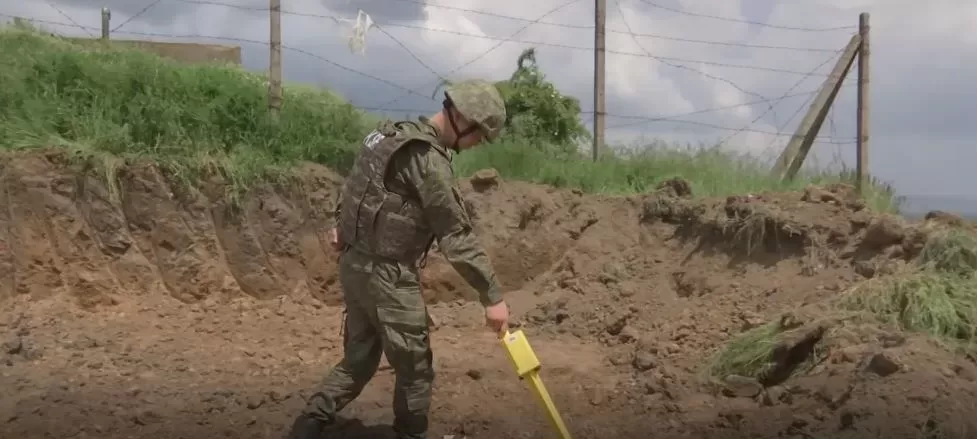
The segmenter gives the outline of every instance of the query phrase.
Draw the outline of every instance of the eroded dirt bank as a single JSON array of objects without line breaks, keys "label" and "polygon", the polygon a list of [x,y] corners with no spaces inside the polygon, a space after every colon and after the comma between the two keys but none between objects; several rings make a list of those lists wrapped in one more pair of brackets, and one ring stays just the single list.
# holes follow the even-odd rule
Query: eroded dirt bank
[{"label": "eroded dirt bank", "polygon": [[[880,325],[834,326],[819,310],[826,301],[860,281],[894,272],[921,250],[929,228],[867,213],[844,186],[811,188],[804,193],[758,194],[711,200],[691,200],[686,183],[672,180],[656,194],[627,198],[606,198],[500,180],[487,171],[461,183],[481,236],[494,260],[519,324],[524,327],[544,364],[544,379],[576,437],[867,438],[973,438],[968,418],[977,399],[977,369],[972,359],[953,355],[932,341]],[[51,151],[4,157],[0,195],[0,265],[0,437],[184,438],[213,437],[279,438],[309,388],[340,355],[335,255],[321,240],[341,177],[322,167],[305,166],[296,185],[259,187],[238,213],[226,206],[219,181],[189,190],[151,164],[133,164],[119,168],[116,191],[95,174],[70,165],[65,155]],[[514,376],[502,351],[480,325],[480,308],[464,299],[475,296],[436,254],[423,276],[439,327],[434,336],[438,370],[432,437],[453,434],[476,438],[554,438],[528,390]],[[781,318],[801,335],[789,351],[810,342],[821,359],[811,370],[787,380],[709,384],[699,375],[712,354],[742,331]],[[389,423],[392,374],[384,369],[347,413],[370,425]],[[379,437],[384,428],[347,426],[345,437]],[[804,360],[787,356],[780,361],[785,368]]]}]

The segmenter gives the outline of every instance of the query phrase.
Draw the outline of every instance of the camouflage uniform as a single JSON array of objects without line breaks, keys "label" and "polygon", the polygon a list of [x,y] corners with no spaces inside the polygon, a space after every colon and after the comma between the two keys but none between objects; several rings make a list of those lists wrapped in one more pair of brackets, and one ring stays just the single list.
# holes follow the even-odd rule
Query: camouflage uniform
[{"label": "camouflage uniform", "polygon": [[[425,257],[435,238],[439,239],[439,250],[460,274],[480,293],[480,300],[485,307],[498,303],[502,298],[489,258],[477,240],[451,169],[452,151],[438,143],[439,131],[425,117],[416,122],[384,122],[364,139],[363,148],[344,187],[336,213],[338,235],[346,247],[340,259],[339,276],[347,309],[344,336],[345,356],[330,372],[309,400],[306,408],[296,421],[291,437],[298,439],[318,437],[318,429],[335,421],[335,414],[356,398],[376,371],[383,353],[396,373],[394,401],[395,428],[400,438],[426,438],[434,369],[429,337],[428,316],[419,281],[419,261]],[[493,84],[482,81],[468,81],[446,88],[446,103],[450,102],[490,140],[497,138],[505,119],[504,102]]]}]

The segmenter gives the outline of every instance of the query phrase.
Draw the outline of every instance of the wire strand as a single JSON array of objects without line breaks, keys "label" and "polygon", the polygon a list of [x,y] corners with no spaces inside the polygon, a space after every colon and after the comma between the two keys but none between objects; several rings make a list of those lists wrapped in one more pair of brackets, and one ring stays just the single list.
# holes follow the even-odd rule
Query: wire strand
[{"label": "wire strand", "polygon": [[[481,54],[473,58],[447,73],[446,76],[450,75],[459,71],[490,54],[503,45],[507,41],[500,41],[500,42]],[[581,0],[571,0],[548,11],[537,18],[534,22],[538,22],[546,17],[580,1]],[[514,38],[520,33],[529,27],[533,23],[528,23],[512,34],[510,35],[509,39]],[[402,95],[380,106],[385,107],[394,103],[406,96]]]},{"label": "wire strand", "polygon": [[50,1],[46,1],[46,3],[63,17],[68,20],[71,24],[70,26],[76,27],[86,32],[89,36],[94,38],[94,35],[86,29],[86,27],[79,24],[68,15],[64,11],[57,7],[54,3]]},{"label": "wire strand", "polygon": [[[650,33],[639,33],[628,30],[606,29],[608,33],[634,36],[645,38],[727,47],[739,47],[755,49],[780,50],[789,51],[834,53],[836,49],[752,44],[723,41],[693,39]],[[531,19],[504,15],[444,5],[435,5],[439,8],[455,10],[517,21],[577,29],[594,30],[594,25],[574,25],[542,21],[535,22]],[[506,38],[496,37],[466,32],[435,28],[413,24],[394,22],[382,24],[388,28],[400,28],[420,30],[484,39],[497,40],[506,40]],[[254,7],[210,0],[174,0],[189,4],[220,6],[243,10],[258,11],[268,11],[268,7]],[[302,12],[287,10],[283,9],[281,14],[311,18],[324,18],[336,20],[340,18],[333,15]],[[523,40],[511,38],[510,41],[539,45],[592,51],[593,47],[584,47]],[[431,4],[415,0],[396,0],[404,2],[435,6]]]},{"label": "wire strand", "polygon": [[111,32],[116,32],[129,23],[133,20],[139,17],[157,5],[161,0],[154,0],[148,4],[135,14],[131,16],[127,19],[111,30]]},{"label": "wire strand", "polygon": [[[828,58],[811,70],[812,73],[816,71],[836,58],[841,56],[845,49],[843,48],[836,51],[837,55]],[[802,83],[809,76],[805,76],[800,79],[784,93],[784,96],[788,95]],[[747,129],[767,115],[769,110],[754,119],[748,124],[743,127],[743,130]],[[724,146],[730,139],[743,131],[739,131],[731,134],[719,142],[718,146]]]},{"label": "wire strand", "polygon": [[[631,37],[637,46],[655,59],[665,64],[673,67],[687,69],[709,78],[721,81],[727,83],[737,90],[745,94],[763,99],[767,99],[766,97],[755,92],[746,89],[742,87],[730,80],[706,73],[700,70],[677,64],[674,64],[659,60],[659,58],[655,57],[641,45],[633,35]],[[628,30],[630,31],[631,27],[627,20],[626,15],[619,1],[614,0],[614,3],[617,10],[621,17],[622,21]]]},{"label": "wire strand", "polygon": [[763,27],[785,30],[815,32],[827,32],[853,29],[857,26],[847,26],[823,28],[815,28],[779,25],[754,21],[745,20],[706,14],[696,13],[685,11],[679,9],[668,7],[646,0],[637,0],[643,3],[654,8],[668,11],[679,14],[730,22],[748,24]]}]

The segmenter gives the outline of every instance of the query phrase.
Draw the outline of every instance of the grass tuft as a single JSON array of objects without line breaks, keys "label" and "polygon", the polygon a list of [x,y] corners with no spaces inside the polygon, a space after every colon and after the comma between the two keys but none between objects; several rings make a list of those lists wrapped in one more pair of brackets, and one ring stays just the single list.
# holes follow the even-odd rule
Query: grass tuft
[{"label": "grass tuft", "polygon": [[729,375],[737,375],[745,377],[756,378],[765,376],[771,369],[771,353],[778,344],[780,335],[782,331],[778,322],[770,322],[744,332],[735,338],[712,358],[707,369],[708,374],[714,378],[722,379]]},{"label": "grass tuft", "polygon": [[910,269],[894,276],[872,279],[849,291],[839,302],[844,309],[867,312],[885,322],[896,324],[908,331],[923,333],[954,343],[969,345],[977,341],[977,239],[971,232],[961,229],[950,229],[934,232]]}]

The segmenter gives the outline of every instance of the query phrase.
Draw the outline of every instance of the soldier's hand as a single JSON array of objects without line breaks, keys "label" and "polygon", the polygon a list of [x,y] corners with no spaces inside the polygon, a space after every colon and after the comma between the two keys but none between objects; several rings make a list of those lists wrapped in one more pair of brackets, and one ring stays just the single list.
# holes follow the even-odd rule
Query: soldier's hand
[{"label": "soldier's hand", "polygon": [[508,331],[509,310],[505,301],[503,300],[496,304],[486,307],[485,310],[486,323],[488,327],[494,331],[501,337]]}]

